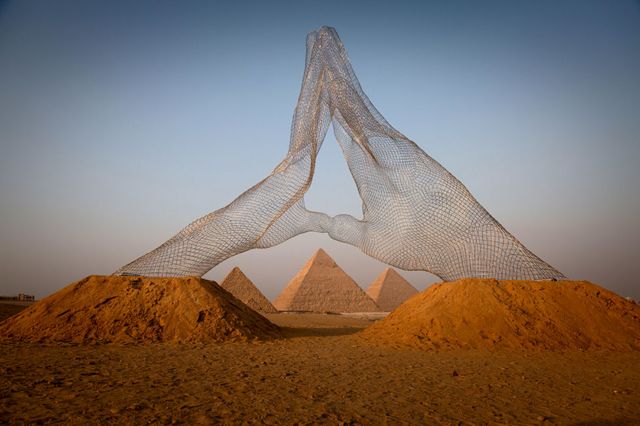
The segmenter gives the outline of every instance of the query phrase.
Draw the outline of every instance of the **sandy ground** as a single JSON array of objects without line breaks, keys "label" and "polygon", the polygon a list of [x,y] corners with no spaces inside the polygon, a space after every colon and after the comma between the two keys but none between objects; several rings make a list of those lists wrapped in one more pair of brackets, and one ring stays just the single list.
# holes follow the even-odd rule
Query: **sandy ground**
[{"label": "sandy ground", "polygon": [[313,424],[317,423],[378,424],[640,424],[640,353],[492,353],[478,351],[434,352],[372,346],[360,338],[357,332],[371,323],[368,319],[316,314],[271,314],[268,318],[284,327],[285,339],[263,343],[108,345],[89,345],[0,343],[0,423],[62,422],[76,424],[99,423],[218,423]]},{"label": "sandy ground", "polygon": [[0,322],[21,311],[32,304],[34,302],[6,301],[0,301]]}]

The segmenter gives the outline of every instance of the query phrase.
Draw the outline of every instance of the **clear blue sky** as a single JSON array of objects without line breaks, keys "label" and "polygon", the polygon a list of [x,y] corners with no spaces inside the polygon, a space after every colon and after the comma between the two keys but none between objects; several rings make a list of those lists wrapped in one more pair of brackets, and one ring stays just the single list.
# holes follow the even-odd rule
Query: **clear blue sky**
[{"label": "clear blue sky", "polygon": [[[0,1],[0,293],[28,292],[43,296],[86,274],[107,274],[158,245],[195,218],[223,206],[270,172],[287,151],[291,118],[300,86],[304,61],[306,33],[324,24],[337,28],[364,89],[387,120],[460,178],[488,210],[530,249],[569,276],[597,282],[622,294],[640,298],[636,268],[640,259],[640,3],[631,1],[365,2],[297,1],[290,2]],[[237,263],[269,297],[275,296],[318,247],[324,247],[364,288],[385,266],[323,235],[306,234],[274,249],[253,251],[224,262],[206,276],[219,280]],[[331,131],[319,157],[318,172],[306,200],[309,209],[359,215],[360,202]],[[403,273],[420,290],[437,279],[425,272]]]}]

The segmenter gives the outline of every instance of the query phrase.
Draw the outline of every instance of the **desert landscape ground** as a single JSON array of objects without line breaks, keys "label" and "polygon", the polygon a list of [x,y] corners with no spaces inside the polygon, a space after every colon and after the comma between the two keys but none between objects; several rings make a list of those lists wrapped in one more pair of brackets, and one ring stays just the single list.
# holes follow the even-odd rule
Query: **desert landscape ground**
[{"label": "desert landscape ground", "polygon": [[10,303],[4,302],[0,302],[0,322],[18,313],[24,309],[33,303],[24,303],[16,302]]},{"label": "desert landscape ground", "polygon": [[321,314],[270,314],[267,318],[284,327],[284,338],[273,341],[257,343],[190,344],[98,344],[90,345],[19,343],[0,343],[1,423],[59,422],[79,424],[96,423],[217,423],[312,424],[316,423],[371,424],[637,424],[640,420],[640,357],[638,353],[572,352],[568,353],[463,351],[440,352],[374,345],[362,339],[358,333],[371,321]]},{"label": "desert landscape ground", "polygon": [[[223,342],[212,341],[207,333],[200,342],[147,342],[149,333],[141,333],[138,324],[134,340],[119,339],[119,343],[96,343],[95,334],[83,344],[58,342],[46,338],[46,329],[23,336],[37,336],[36,341],[7,339],[7,324],[22,324],[35,314],[18,316],[2,324],[4,338],[0,343],[0,422],[9,424],[62,422],[72,424],[170,423],[201,424],[229,423],[292,424],[634,424],[640,423],[640,351],[633,350],[638,330],[614,337],[614,341],[623,344],[616,350],[601,350],[596,339],[583,349],[547,350],[537,347],[488,345],[486,349],[462,349],[452,346],[440,351],[402,336],[390,339],[388,333],[428,292],[418,294],[383,320],[373,314],[265,313],[265,318],[281,328],[258,339],[238,334]],[[91,283],[115,285],[123,280],[138,283],[129,297],[118,291],[121,305],[145,289],[148,281],[119,277],[111,283],[105,277],[89,277],[62,289],[31,312],[55,312],[65,295],[82,290],[84,300],[95,293]],[[612,308],[608,314],[610,320],[638,321],[637,306],[605,291],[593,297]],[[100,322],[111,309],[104,302],[87,317]],[[215,302],[225,306],[226,296],[215,288]],[[453,296],[444,284],[430,293]],[[147,314],[165,305],[167,300],[146,306]],[[84,325],[82,311],[78,309],[74,324]],[[418,336],[414,320],[409,330]],[[455,288],[469,291],[463,283]],[[482,322],[466,324],[472,329]],[[442,336],[429,336],[436,342]],[[574,341],[584,342],[584,335]],[[548,327],[558,329],[551,321]]]}]

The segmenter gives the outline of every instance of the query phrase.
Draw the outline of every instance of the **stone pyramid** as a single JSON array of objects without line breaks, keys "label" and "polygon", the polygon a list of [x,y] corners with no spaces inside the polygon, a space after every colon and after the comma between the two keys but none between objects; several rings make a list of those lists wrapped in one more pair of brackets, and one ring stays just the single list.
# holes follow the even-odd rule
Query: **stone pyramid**
[{"label": "stone pyramid", "polygon": [[380,310],[373,300],[360,288],[350,276],[345,273],[325,251],[320,248],[306,264],[293,278],[274,302],[274,306],[281,311],[336,312],[374,312]]},{"label": "stone pyramid", "polygon": [[259,312],[266,313],[276,313],[277,311],[271,303],[260,291],[248,277],[241,271],[239,267],[234,267],[221,283],[221,287],[230,292],[231,294],[251,308]]},{"label": "stone pyramid", "polygon": [[366,292],[376,303],[383,311],[393,311],[405,301],[418,292],[416,289],[392,268],[386,268],[368,288]]}]

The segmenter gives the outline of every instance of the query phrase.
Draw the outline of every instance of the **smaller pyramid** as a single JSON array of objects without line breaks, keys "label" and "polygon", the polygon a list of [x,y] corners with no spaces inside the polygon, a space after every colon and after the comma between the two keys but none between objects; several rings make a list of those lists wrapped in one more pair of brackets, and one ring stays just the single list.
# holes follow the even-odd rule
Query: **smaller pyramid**
[{"label": "smaller pyramid", "polygon": [[390,312],[394,310],[412,296],[418,293],[418,290],[416,289],[392,268],[385,269],[367,289],[366,293],[374,300],[381,310]]},{"label": "smaller pyramid", "polygon": [[221,287],[228,291],[234,296],[248,306],[256,311],[264,313],[276,313],[277,311],[271,303],[260,291],[248,277],[241,271],[239,267],[234,267],[221,283]]},{"label": "smaller pyramid", "polygon": [[346,274],[324,250],[319,249],[306,264],[293,278],[274,302],[274,306],[281,311],[332,312],[340,313],[353,312],[375,312],[380,310],[373,300],[362,290],[350,276]]}]

